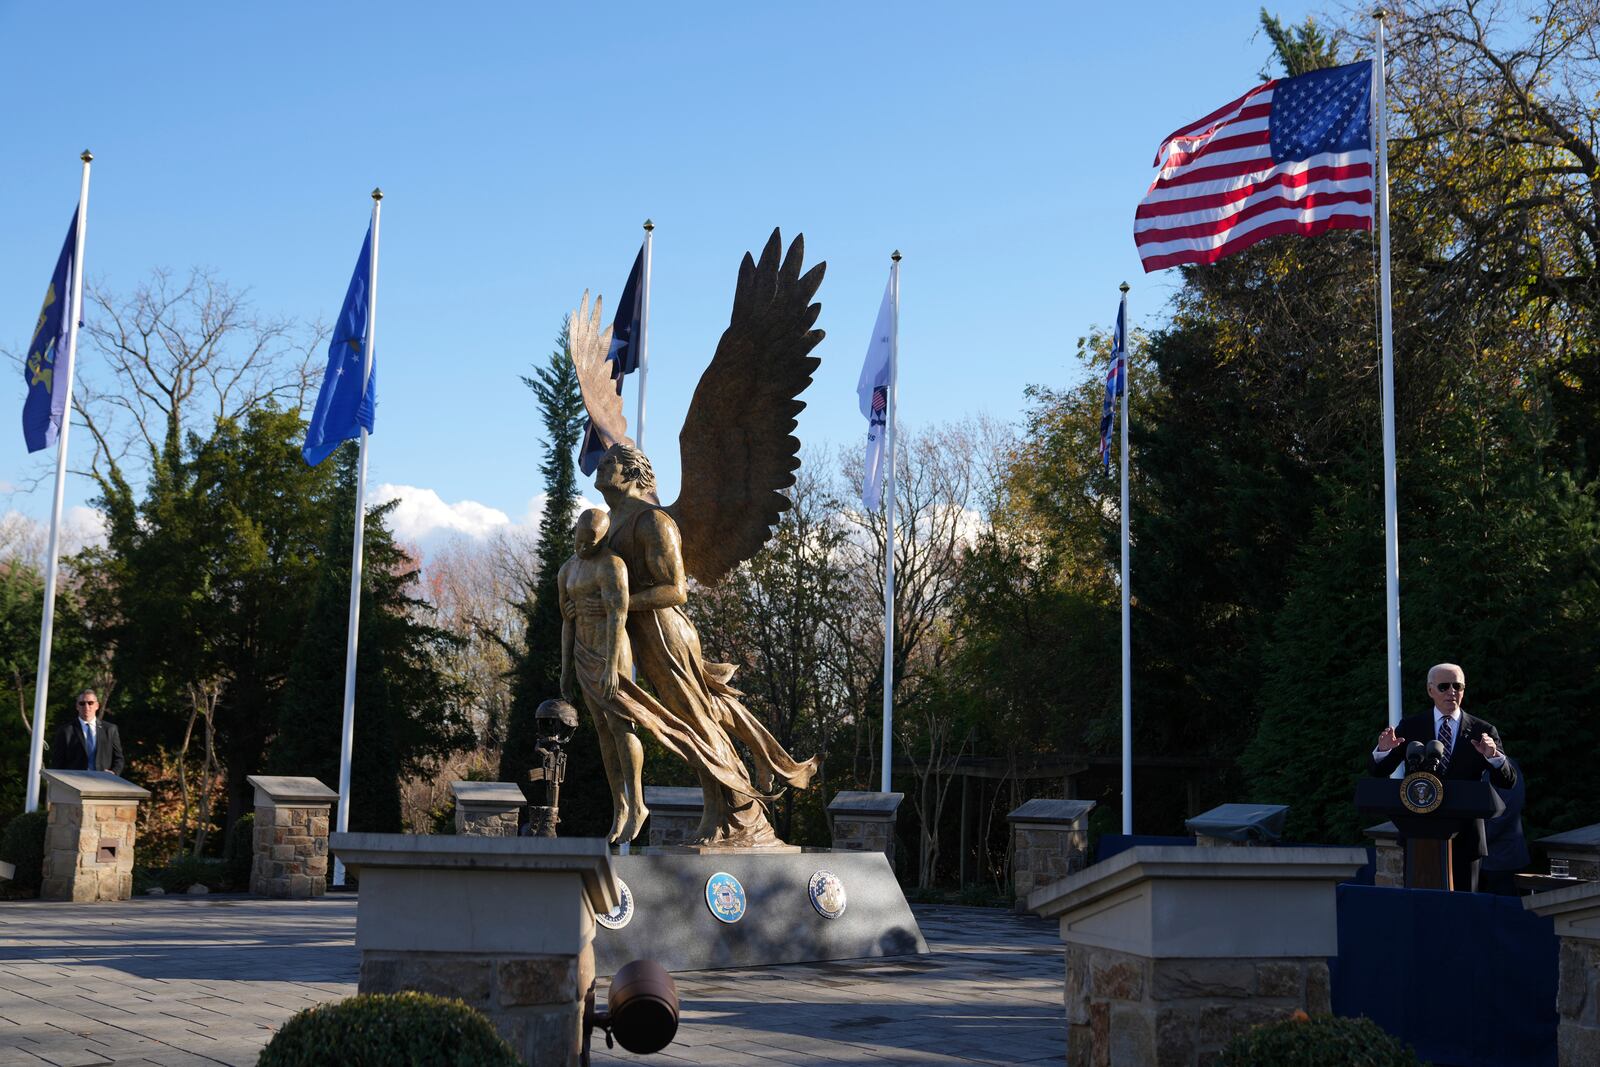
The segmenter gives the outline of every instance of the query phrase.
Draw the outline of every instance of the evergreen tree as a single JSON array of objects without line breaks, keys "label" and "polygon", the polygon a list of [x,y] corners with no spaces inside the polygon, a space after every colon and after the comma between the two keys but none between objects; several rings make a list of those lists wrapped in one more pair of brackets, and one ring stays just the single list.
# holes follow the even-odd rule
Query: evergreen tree
[{"label": "evergreen tree", "polygon": [[[473,740],[464,691],[446,670],[446,654],[460,639],[424,621],[431,608],[411,594],[419,578],[416,563],[397,545],[384,520],[393,503],[369,509],[365,521],[349,829],[395,833],[401,830],[400,785],[403,776],[418,772],[425,761],[470,747]],[[336,452],[335,492],[331,494],[315,594],[292,659],[267,762],[273,773],[313,776],[332,786],[338,783],[356,489],[357,446],[351,442]]]}]

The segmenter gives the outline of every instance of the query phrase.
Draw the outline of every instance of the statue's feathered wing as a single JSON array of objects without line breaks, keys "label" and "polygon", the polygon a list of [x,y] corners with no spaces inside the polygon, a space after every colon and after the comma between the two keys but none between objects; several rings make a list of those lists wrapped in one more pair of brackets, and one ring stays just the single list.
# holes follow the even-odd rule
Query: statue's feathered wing
[{"label": "statue's feathered wing", "polygon": [[680,530],[685,571],[702,583],[712,584],[760,550],[791,501],[781,492],[794,484],[800,443],[793,433],[805,404],[798,399],[821,361],[810,354],[825,334],[813,327],[821,306],[811,301],[821,283],[826,264],[821,262],[802,276],[803,236],[798,235],[783,258],[780,233],[775,229],[757,262],[747,252],[740,266],[730,323],[698,385],[680,436],[682,488],[678,500],[667,509]]}]

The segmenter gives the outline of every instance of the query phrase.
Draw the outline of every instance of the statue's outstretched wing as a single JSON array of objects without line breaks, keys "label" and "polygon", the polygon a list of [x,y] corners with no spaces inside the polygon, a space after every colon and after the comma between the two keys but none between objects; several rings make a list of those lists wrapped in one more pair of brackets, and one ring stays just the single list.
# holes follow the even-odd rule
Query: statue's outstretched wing
[{"label": "statue's outstretched wing", "polygon": [[826,264],[821,262],[802,276],[803,236],[797,236],[780,263],[781,237],[776,228],[756,263],[747,252],[740,267],[730,323],[696,389],[680,438],[682,488],[678,500],[668,509],[680,529],[685,571],[704,584],[713,583],[762,548],[782,513],[792,505],[781,491],[794,484],[800,443],[793,433],[805,404],[798,399],[821,361],[809,354],[825,334],[812,328],[821,306],[811,302],[823,278]]},{"label": "statue's outstretched wing", "polygon": [[612,373],[613,365],[608,359],[612,336],[612,326],[601,329],[602,299],[596,296],[591,313],[589,302],[589,291],[585,290],[579,309],[573,312],[568,323],[568,341],[584,404],[593,430],[605,447],[618,443],[633,443],[627,435],[627,421],[624,414],[622,398]]}]

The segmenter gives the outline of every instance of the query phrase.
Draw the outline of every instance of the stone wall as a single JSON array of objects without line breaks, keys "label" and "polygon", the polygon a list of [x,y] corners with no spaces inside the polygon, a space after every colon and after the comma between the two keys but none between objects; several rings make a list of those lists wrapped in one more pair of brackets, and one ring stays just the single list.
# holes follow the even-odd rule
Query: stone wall
[{"label": "stone wall", "polygon": [[895,830],[897,809],[904,795],[897,792],[840,791],[828,807],[832,846],[835,850],[864,851],[877,851],[885,854],[892,870],[895,862]]},{"label": "stone wall", "polygon": [[1600,948],[1600,942],[1561,938],[1557,1005],[1559,1020],[1557,1040],[1559,1062],[1562,1066],[1600,1064]]},{"label": "stone wall", "polygon": [[1329,973],[1326,958],[1253,958],[1152,959],[1103,948],[1067,943],[1065,1005],[1068,1025],[1067,1067],[1193,1067],[1209,1063],[1234,1036],[1257,1025],[1288,1017],[1295,1011],[1330,1012]]},{"label": "stone wall", "polygon": [[98,901],[118,901],[131,899],[137,804],[133,801],[98,801],[85,799],[81,803],[51,802],[48,809],[44,863],[40,897],[45,900]]},{"label": "stone wall", "polygon": [[329,805],[263,805],[258,802],[253,830],[254,850],[249,891],[258,895],[280,898],[307,898],[325,895],[328,866]]},{"label": "stone wall", "polygon": [[1374,885],[1384,887],[1405,887],[1405,851],[1398,838],[1398,830],[1391,821],[1369,827],[1363,832],[1373,841],[1375,862]]},{"label": "stone wall", "polygon": [[363,951],[359,982],[359,993],[391,993],[407,990],[458,998],[486,1015],[526,1064],[575,1065],[582,1038],[583,998],[594,978],[593,948],[587,948],[578,955],[486,955],[466,953]]},{"label": "stone wall", "polygon": [[458,802],[455,814],[457,835],[500,837],[514,837],[518,835],[519,813],[517,809],[507,810],[463,805]]},{"label": "stone wall", "polygon": [[1071,799],[1035,798],[1024,803],[1007,815],[1012,831],[1012,877],[1017,911],[1026,910],[1026,902],[1032,892],[1082,870],[1087,865],[1088,845],[1088,817],[1097,802]]},{"label": "stone wall", "polygon": [[513,783],[453,781],[451,787],[455,802],[455,831],[457,835],[492,837],[517,837],[522,820],[522,811],[527,802],[520,787]]},{"label": "stone wall", "polygon": [[650,813],[647,823],[649,845],[653,847],[685,845],[697,839],[704,812],[704,796],[700,787],[644,786],[644,801]]}]

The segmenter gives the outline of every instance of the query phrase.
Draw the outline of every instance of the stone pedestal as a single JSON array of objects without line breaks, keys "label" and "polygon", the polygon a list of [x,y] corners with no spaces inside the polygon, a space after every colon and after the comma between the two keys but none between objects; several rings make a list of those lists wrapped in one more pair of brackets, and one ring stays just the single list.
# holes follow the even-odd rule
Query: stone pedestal
[{"label": "stone pedestal", "polygon": [[520,788],[512,783],[465,781],[453,781],[451,787],[455,800],[455,830],[457,835],[491,837],[514,837],[518,835],[521,812],[526,799]]},{"label": "stone pedestal", "polygon": [[1024,912],[1029,894],[1035,890],[1083,869],[1087,864],[1089,814],[1096,806],[1096,801],[1038,798],[1026,802],[1007,816],[1011,825],[1013,848],[1013,880],[1016,910]]},{"label": "stone pedestal", "polygon": [[1337,954],[1336,886],[1366,863],[1365,849],[1281,848],[1194,848],[1178,846],[1138,846],[1034,892],[1027,903],[1033,912],[1059,921],[1066,952],[1066,1005],[1069,1067],[1194,1067],[1211,1062],[1233,1036],[1255,1025],[1287,1017],[1296,1010],[1327,1013],[1330,1009],[1328,958]]},{"label": "stone pedestal", "polygon": [[1523,898],[1524,908],[1554,919],[1554,931],[1560,939],[1559,980],[1556,1006],[1559,1016],[1557,1039],[1558,1061],[1561,1067],[1600,1064],[1600,882],[1592,881]]},{"label": "stone pedestal", "polygon": [[1375,859],[1374,886],[1404,888],[1405,861],[1404,848],[1399,839],[1398,829],[1393,822],[1384,822],[1365,829],[1364,833],[1373,841]]},{"label": "stone pedestal", "polygon": [[356,940],[361,956],[359,993],[389,993],[410,990],[458,998],[486,1014],[526,1064],[576,1065],[581,1047],[583,1000],[594,978],[594,916],[617,907],[620,892],[605,841],[597,838],[557,838],[335,834],[332,850],[360,879]]},{"label": "stone pedestal", "polygon": [[260,896],[303,899],[325,894],[328,860],[329,812],[339,795],[315,778],[253,775],[246,778],[255,790],[255,811],[250,892]]},{"label": "stone pedestal", "polygon": [[858,851],[878,851],[886,854],[891,871],[894,867],[896,812],[905,794],[897,792],[840,791],[827,808],[833,848],[837,850]]},{"label": "stone pedestal", "polygon": [[648,844],[653,847],[682,845],[695,839],[704,811],[704,796],[700,787],[644,786],[644,803],[650,812],[648,823]]},{"label": "stone pedestal", "polygon": [[1540,839],[1536,842],[1545,847],[1548,858],[1553,861],[1566,861],[1568,875],[1587,881],[1600,881],[1600,822]]},{"label": "stone pedestal", "polygon": [[138,801],[150,797],[149,791],[106,771],[68,771],[46,770],[48,815],[40,897],[45,900],[98,901],[119,901],[131,899]]}]

